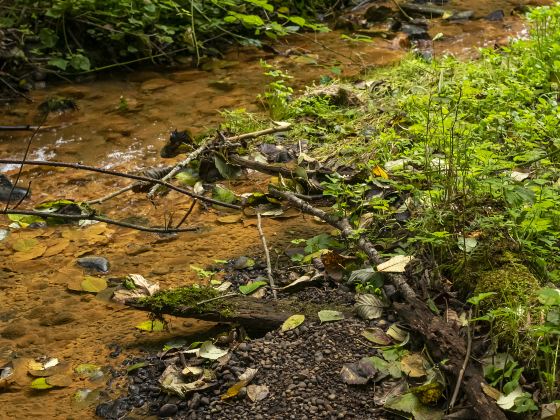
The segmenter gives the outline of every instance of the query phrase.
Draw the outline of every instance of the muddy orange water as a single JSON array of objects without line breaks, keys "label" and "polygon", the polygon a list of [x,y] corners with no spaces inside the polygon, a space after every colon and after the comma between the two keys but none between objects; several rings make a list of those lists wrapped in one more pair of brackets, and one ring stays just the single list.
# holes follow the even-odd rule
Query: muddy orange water
[{"label": "muddy orange water", "polygon": [[[146,333],[135,329],[135,325],[147,319],[147,315],[109,302],[93,295],[72,293],[67,288],[68,283],[82,278],[85,272],[76,265],[76,258],[86,255],[105,256],[111,263],[110,277],[138,273],[166,288],[200,281],[190,266],[203,267],[216,261],[243,255],[259,255],[262,251],[254,219],[248,218],[236,224],[218,224],[215,219],[222,213],[215,210],[202,211],[198,206],[187,222],[200,227],[199,231],[166,237],[99,224],[84,228],[71,227],[13,230],[0,244],[0,366],[12,360],[16,368],[16,383],[6,392],[0,389],[0,418],[20,419],[33,418],[59,419],[92,418],[95,402],[77,404],[72,397],[78,389],[99,389],[105,387],[107,377],[95,382],[76,377],[70,387],[40,392],[31,390],[26,366],[30,360],[41,356],[54,357],[67,364],[69,370],[81,363],[92,363],[103,367],[118,366],[125,354],[138,351],[147,346],[158,347],[173,337],[184,336],[192,337],[209,329],[211,324],[181,319],[170,319],[170,332]],[[46,124],[53,127],[38,134],[32,145],[30,158],[69,161],[128,171],[160,164],[159,150],[172,129],[190,128],[199,132],[217,127],[223,110],[241,108],[251,111],[260,110],[256,94],[262,93],[267,82],[257,60],[262,58],[294,75],[294,85],[300,86],[328,73],[331,66],[341,66],[344,75],[358,74],[365,67],[394,63],[405,53],[394,41],[378,39],[371,43],[349,42],[335,33],[299,36],[276,47],[287,54],[274,56],[255,50],[231,51],[225,59],[207,66],[208,71],[177,68],[168,71],[120,73],[82,84],[51,85],[31,93],[32,103],[22,101],[2,107],[0,125],[33,124],[37,114],[37,104],[52,95],[70,96],[77,100],[80,110],[50,116]],[[83,200],[96,198],[127,184],[126,180],[70,170],[24,167],[22,184],[32,183],[33,197],[25,206],[62,197]],[[493,44],[498,38],[523,34],[523,25],[520,19],[509,17],[500,22],[473,21],[453,24],[435,21],[429,34],[444,33],[443,41],[436,43],[435,53],[452,53],[469,58],[476,55],[475,47]],[[100,210],[117,219],[141,216],[160,226],[172,214],[177,221],[190,204],[189,198],[172,192],[154,206],[142,195],[129,192],[100,206]],[[292,238],[309,237],[326,228],[309,218],[299,216],[283,220],[265,219],[264,229],[272,248],[281,253]],[[21,159],[27,138],[26,133],[1,134],[0,139],[0,157]],[[486,2],[460,1],[448,3],[458,11],[475,7],[480,16],[500,8],[508,14],[518,2],[493,0]],[[240,191],[263,190],[268,182],[264,176],[231,182],[231,188]],[[34,239],[37,243],[31,253],[14,251],[13,244],[20,239]],[[115,343],[124,348],[123,355],[116,358],[108,357]],[[117,111],[121,96],[127,100],[128,112]],[[14,167],[4,166],[0,170],[11,176],[17,171]],[[2,217],[0,228],[7,228],[9,222]]]}]

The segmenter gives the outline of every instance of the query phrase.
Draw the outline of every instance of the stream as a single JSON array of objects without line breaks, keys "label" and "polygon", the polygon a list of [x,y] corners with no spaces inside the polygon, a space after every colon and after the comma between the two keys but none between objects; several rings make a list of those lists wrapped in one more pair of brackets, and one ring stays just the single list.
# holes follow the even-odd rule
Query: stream
[{"label": "stream", "polygon": [[[147,314],[112,303],[102,295],[80,294],[69,291],[67,285],[71,280],[84,277],[84,270],[75,263],[77,258],[88,255],[103,256],[111,262],[108,278],[137,273],[165,288],[201,282],[191,266],[202,267],[242,255],[261,256],[262,250],[255,220],[250,218],[234,224],[220,224],[215,218],[227,213],[197,207],[186,223],[200,230],[169,236],[134,231],[101,223],[82,228],[68,226],[14,230],[0,244],[0,367],[12,360],[16,367],[16,384],[6,392],[0,391],[0,419],[48,418],[63,419],[92,418],[96,400],[77,402],[73,397],[79,389],[105,389],[109,375],[94,381],[77,377],[69,387],[40,392],[31,390],[26,370],[17,368],[38,357],[55,357],[72,368],[84,362],[104,367],[118,366],[126,355],[146,348],[159,349],[173,337],[197,337],[213,327],[211,323],[171,318],[169,331],[148,334],[134,327],[147,319]],[[396,63],[407,51],[397,42],[376,37],[370,42],[348,41],[337,31],[325,34],[294,36],[275,45],[279,55],[245,47],[231,51],[221,60],[206,63],[200,71],[187,67],[112,73],[81,83],[54,83],[28,93],[33,103],[22,100],[5,105],[2,110],[1,125],[34,124],[38,115],[37,105],[55,94],[76,99],[79,109],[50,115],[32,144],[29,158],[80,163],[127,172],[180,161],[181,157],[162,161],[158,152],[173,130],[189,129],[196,134],[218,128],[224,110],[243,109],[250,112],[262,111],[256,94],[263,93],[269,80],[263,75],[260,58],[292,75],[296,91],[329,73],[333,66],[340,67],[343,77],[356,77],[368,68]],[[472,59],[478,54],[476,47],[493,45],[510,36],[522,36],[525,30],[523,22],[509,13],[520,1],[454,1],[448,3],[456,10],[474,10],[480,17],[501,8],[507,17],[501,21],[476,20],[452,23],[434,18],[429,30],[430,37],[442,32],[443,38],[434,44],[434,55],[453,54],[464,59]],[[24,166],[21,185],[31,183],[32,197],[20,207],[29,208],[44,201],[65,198],[90,201],[129,184],[129,180],[67,169]],[[117,220],[138,217],[148,219],[151,225],[164,224],[164,215],[173,214],[178,221],[191,204],[189,198],[173,192],[157,201],[157,208],[144,195],[129,192],[99,206],[100,211]],[[283,253],[293,238],[307,238],[325,230],[324,226],[308,217],[297,216],[283,219],[267,218],[262,225],[273,252]],[[0,158],[22,158],[30,132],[0,132]],[[268,182],[266,175],[223,183],[237,192],[266,191]],[[18,239],[35,239],[43,251],[33,258],[15,251],[12,246]],[[18,167],[5,165],[0,170],[14,180]],[[126,112],[119,112],[121,97],[129,104]],[[6,229],[9,222],[2,217],[0,229]]]}]

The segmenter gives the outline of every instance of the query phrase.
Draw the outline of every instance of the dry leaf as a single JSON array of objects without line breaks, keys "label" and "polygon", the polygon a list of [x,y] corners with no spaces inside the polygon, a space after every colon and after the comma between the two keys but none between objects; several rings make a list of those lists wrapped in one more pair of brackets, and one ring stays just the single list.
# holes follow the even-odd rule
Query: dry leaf
[{"label": "dry leaf", "polygon": [[405,266],[415,257],[411,256],[398,255],[393,257],[384,263],[380,264],[376,267],[377,271],[381,272],[396,273],[401,273],[405,272]]}]

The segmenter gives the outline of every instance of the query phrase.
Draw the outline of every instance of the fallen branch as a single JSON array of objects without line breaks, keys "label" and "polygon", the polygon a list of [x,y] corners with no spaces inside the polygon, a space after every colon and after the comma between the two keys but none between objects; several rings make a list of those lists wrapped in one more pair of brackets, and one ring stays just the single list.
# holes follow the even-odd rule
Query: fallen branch
[{"label": "fallen branch", "polygon": [[[492,399],[485,395],[481,386],[485,381],[481,367],[477,364],[464,364],[469,352],[465,345],[465,341],[452,326],[433,313],[423,301],[418,298],[413,290],[402,275],[388,273],[388,278],[406,299],[404,303],[393,302],[393,305],[401,319],[407,323],[412,329],[422,336],[432,355],[438,360],[448,360],[441,368],[455,378],[456,383],[462,382],[462,376],[465,383],[464,392],[477,415],[482,419],[505,420],[506,416]],[[304,212],[316,216],[341,231],[342,236],[348,239],[354,239],[353,229],[347,219],[341,219],[313,206],[296,197],[293,193],[270,188],[270,195],[287,200]],[[378,265],[381,261],[380,257],[372,243],[361,235],[357,241],[357,245],[366,253],[372,264]]]},{"label": "fallen branch", "polygon": [[[210,146],[218,140],[220,140],[226,143],[239,142],[239,141],[284,131],[291,129],[291,124],[286,123],[282,123],[277,126],[262,130],[230,137],[225,137],[220,133],[215,137],[207,140],[195,150],[185,159],[177,164],[167,175],[162,178],[162,181],[166,181],[170,179],[180,172],[205,151]],[[153,199],[158,189],[158,185],[154,185],[147,195],[149,199]]]},{"label": "fallen branch", "polygon": [[194,198],[191,204],[191,205],[179,223],[177,224],[176,229],[180,228],[180,227],[187,219],[192,212],[197,202],[196,198],[195,200]]},{"label": "fallen branch", "polygon": [[[301,199],[291,192],[281,191],[274,188],[270,188],[270,195],[287,200],[304,212],[310,214],[319,218],[341,231],[342,236],[351,240],[354,236],[354,232],[350,224],[347,219],[339,218],[313,206]],[[412,289],[407,283],[403,276],[396,274],[390,274],[389,277],[394,286],[401,292],[406,299],[411,299],[416,297],[416,293]],[[371,243],[361,235],[357,240],[358,245],[366,254],[371,262],[377,265],[383,262],[377,251]]]},{"label": "fallen branch", "polygon": [[[233,164],[247,168],[252,169],[259,172],[271,175],[277,175],[279,174],[287,178],[293,178],[298,176],[295,171],[284,166],[275,165],[271,164],[263,164],[263,163],[251,160],[233,154],[228,156],[228,161]],[[307,170],[307,175],[312,175],[317,172],[312,170]]]},{"label": "fallen branch", "polygon": [[80,215],[74,215],[51,213],[28,210],[9,210],[0,211],[0,214],[14,214],[36,216],[46,219],[52,217],[68,220],[73,220],[77,221],[82,220],[91,220],[133,229],[146,232],[157,233],[174,233],[192,231],[199,229],[195,227],[183,228],[154,228],[122,222],[92,214]]},{"label": "fallen branch", "polygon": [[241,206],[236,205],[223,202],[197,194],[191,191],[176,186],[167,182],[160,180],[144,176],[130,174],[84,165],[74,163],[58,162],[34,160],[24,161],[13,159],[0,159],[0,164],[25,164],[41,166],[59,167],[63,167],[94,172],[131,179],[162,185],[170,189],[208,203],[214,204],[238,210],[240,210]]},{"label": "fallen branch", "polygon": [[267,275],[269,282],[270,286],[271,286],[274,299],[277,299],[277,293],[274,279],[272,274],[272,270],[269,250],[268,248],[261,221],[262,221],[261,214],[257,212],[257,226],[260,237],[264,250],[267,267]]}]

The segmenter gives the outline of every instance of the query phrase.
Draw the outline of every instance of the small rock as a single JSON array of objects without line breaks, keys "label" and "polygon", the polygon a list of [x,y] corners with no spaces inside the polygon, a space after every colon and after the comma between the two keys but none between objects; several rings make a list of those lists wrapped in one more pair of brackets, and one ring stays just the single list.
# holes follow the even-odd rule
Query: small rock
[{"label": "small rock", "polygon": [[502,10],[497,10],[492,12],[485,17],[486,20],[491,21],[500,21],[504,19],[505,15],[504,11]]},{"label": "small rock", "polygon": [[104,273],[108,273],[110,265],[108,260],[103,257],[89,256],[91,257],[87,257],[77,258],[77,264],[84,268]]},{"label": "small rock", "polygon": [[161,417],[171,417],[178,413],[178,408],[176,404],[165,404],[159,409],[158,414]]},{"label": "small rock", "polygon": [[452,15],[448,18],[449,21],[466,20],[467,20],[471,19],[474,15],[474,11],[465,11],[457,12]]}]

